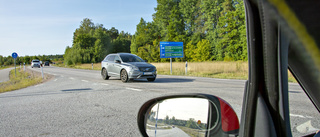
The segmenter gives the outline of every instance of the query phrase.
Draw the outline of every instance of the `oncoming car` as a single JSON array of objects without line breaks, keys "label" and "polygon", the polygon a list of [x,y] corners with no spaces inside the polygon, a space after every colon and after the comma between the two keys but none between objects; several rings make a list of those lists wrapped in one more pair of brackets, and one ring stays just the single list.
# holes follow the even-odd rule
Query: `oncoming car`
[{"label": "oncoming car", "polygon": [[127,82],[133,79],[146,79],[149,81],[153,81],[155,80],[157,75],[156,68],[156,67],[148,63],[136,55],[128,53],[117,53],[115,54],[110,54],[105,57],[105,58],[101,63],[101,74],[103,79],[106,80],[110,78],[108,77],[118,77],[120,78],[122,82]]},{"label": "oncoming car", "polygon": [[50,66],[50,62],[49,61],[45,61],[44,66]]},{"label": "oncoming car", "polygon": [[31,65],[32,69],[34,67],[36,67],[40,68],[41,66],[40,61],[36,59],[35,59],[33,60],[32,60]]}]

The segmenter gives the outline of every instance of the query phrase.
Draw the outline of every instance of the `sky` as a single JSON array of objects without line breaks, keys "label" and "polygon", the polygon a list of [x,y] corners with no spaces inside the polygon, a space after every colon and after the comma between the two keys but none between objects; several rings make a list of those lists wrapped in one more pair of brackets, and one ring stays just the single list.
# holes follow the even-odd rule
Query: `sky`
[{"label": "sky", "polygon": [[0,55],[5,56],[11,56],[14,51],[20,56],[49,55],[63,54],[67,46],[72,46],[73,33],[80,26],[80,22],[85,18],[90,18],[94,24],[102,24],[107,29],[114,27],[120,32],[122,31],[127,32],[133,35],[136,30],[136,26],[142,17],[147,22],[152,22],[152,14],[155,13],[154,9],[157,5],[156,0],[0,0]]}]

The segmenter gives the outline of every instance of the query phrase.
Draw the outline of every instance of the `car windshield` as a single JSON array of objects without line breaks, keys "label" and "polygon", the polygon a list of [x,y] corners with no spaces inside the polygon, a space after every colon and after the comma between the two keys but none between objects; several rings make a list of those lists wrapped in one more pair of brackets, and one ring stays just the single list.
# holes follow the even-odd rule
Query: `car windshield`
[{"label": "car windshield", "polygon": [[144,60],[137,56],[133,55],[120,55],[121,58],[123,62],[144,62]]},{"label": "car windshield", "polygon": [[39,63],[39,61],[38,61],[34,61],[32,62]]}]

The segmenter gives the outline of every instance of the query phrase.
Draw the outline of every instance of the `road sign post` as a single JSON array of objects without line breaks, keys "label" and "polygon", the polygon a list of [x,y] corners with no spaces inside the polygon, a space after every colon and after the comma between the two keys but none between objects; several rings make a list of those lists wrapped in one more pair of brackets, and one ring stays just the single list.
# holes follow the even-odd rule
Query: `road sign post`
[{"label": "road sign post", "polygon": [[15,70],[15,78],[16,76],[16,59],[18,56],[19,55],[15,52],[12,53],[12,58],[14,58],[14,62]]},{"label": "road sign post", "polygon": [[172,58],[170,58],[170,73],[172,76]]},{"label": "road sign post", "polygon": [[43,66],[41,64],[41,71],[42,79],[44,79],[44,77]]},{"label": "road sign post", "polygon": [[186,64],[185,67],[186,65],[185,70],[185,75],[187,75],[187,70],[188,64],[186,60]]},{"label": "road sign post", "polygon": [[160,42],[160,58],[170,58],[170,74],[172,74],[172,58],[182,58],[184,57],[183,46],[183,42]]}]

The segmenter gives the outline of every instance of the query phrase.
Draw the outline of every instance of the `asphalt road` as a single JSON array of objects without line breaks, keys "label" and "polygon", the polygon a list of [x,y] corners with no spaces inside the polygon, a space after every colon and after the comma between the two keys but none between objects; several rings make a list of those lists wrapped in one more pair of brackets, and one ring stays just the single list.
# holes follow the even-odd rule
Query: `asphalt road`
[{"label": "asphalt road", "polygon": [[176,128],[166,129],[158,129],[156,132],[156,136],[155,134],[155,130],[147,130],[147,135],[148,133],[149,137],[156,137],[154,136],[163,137],[190,137],[189,135],[182,130],[177,127]]},{"label": "asphalt road", "polygon": [[[188,93],[205,93],[218,96],[230,103],[240,118],[243,93],[245,80],[230,80],[206,78],[177,76],[169,76],[159,75],[155,82],[148,82],[145,80],[138,80],[128,83],[123,83],[118,79],[112,77],[108,80],[101,80],[100,71],[71,69],[54,67],[45,67],[44,72],[56,76],[51,80],[42,84],[15,91],[0,94],[0,130],[1,128],[0,136],[89,136],[141,136],[138,130],[137,123],[137,114],[140,107],[143,103],[152,98],[166,95]],[[290,91],[289,93],[292,130],[295,136],[304,135],[320,128],[320,121],[319,114],[302,90],[297,84],[289,84]],[[36,71],[40,71],[42,69],[32,68]]]},{"label": "asphalt road", "polygon": [[13,69],[15,68],[8,68],[6,69],[0,70],[0,83],[3,82],[9,81],[9,72]]}]

